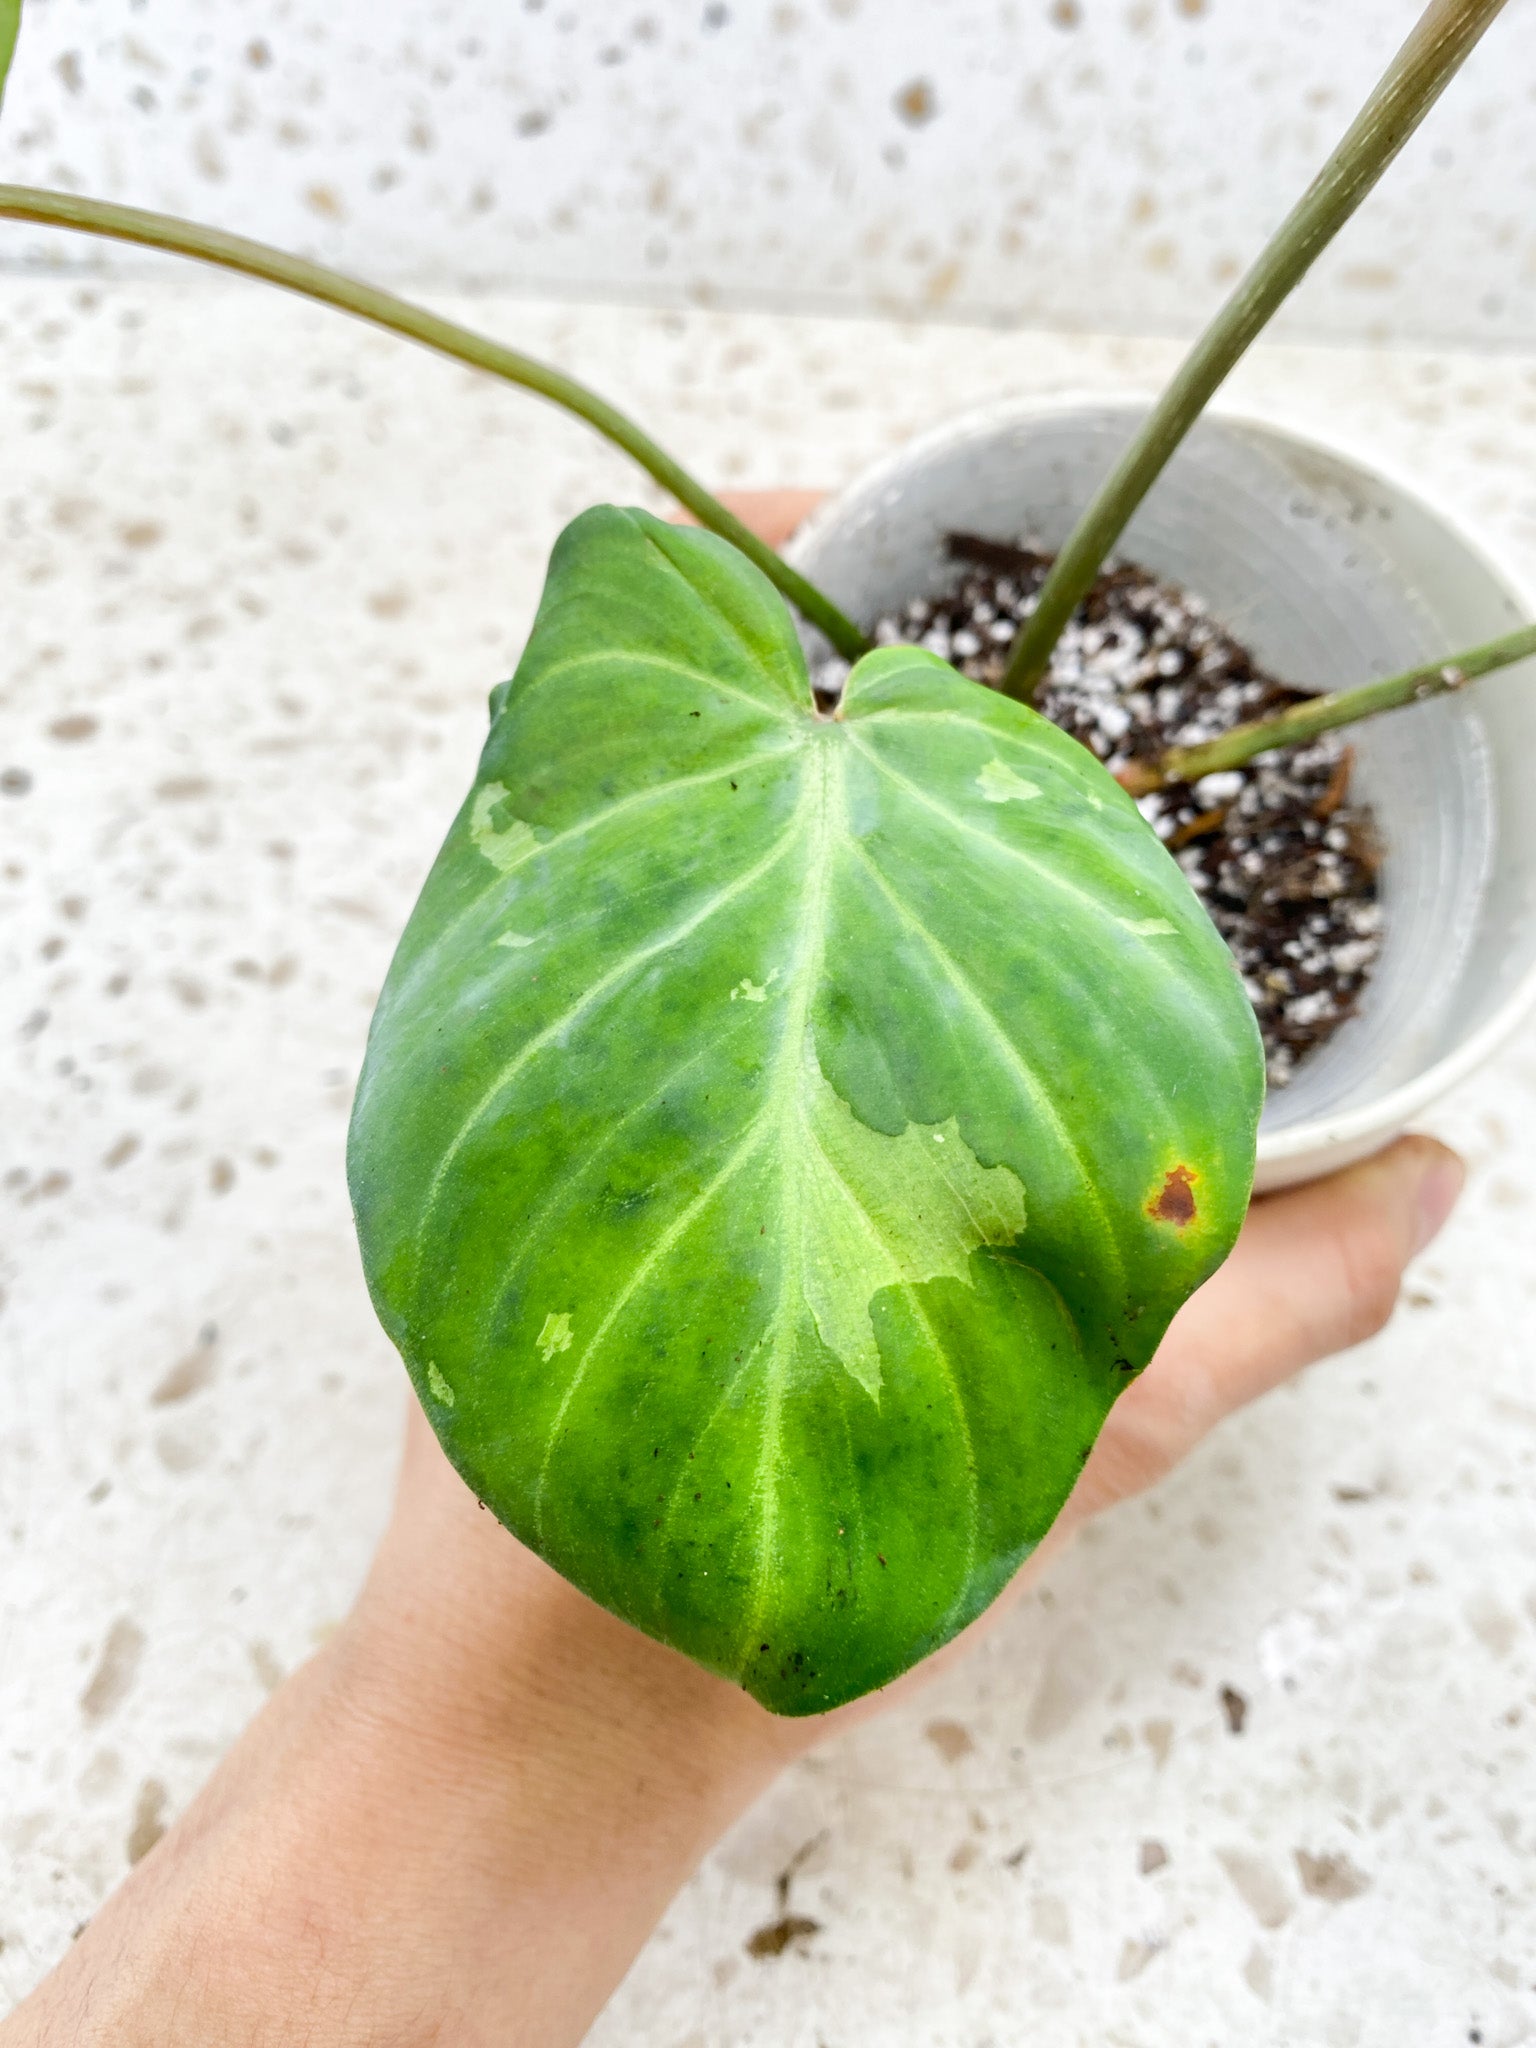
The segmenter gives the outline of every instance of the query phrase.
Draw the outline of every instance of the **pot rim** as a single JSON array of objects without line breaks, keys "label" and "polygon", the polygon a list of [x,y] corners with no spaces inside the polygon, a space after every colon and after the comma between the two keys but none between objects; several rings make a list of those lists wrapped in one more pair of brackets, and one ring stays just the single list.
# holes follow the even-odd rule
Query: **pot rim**
[{"label": "pot rim", "polygon": [[[1420,1112],[1489,1060],[1536,1004],[1536,961],[1489,1016],[1421,1073],[1359,1107],[1322,1115],[1258,1137],[1259,1166],[1279,1167],[1325,1151],[1360,1155],[1376,1137],[1384,1144]],[[1157,395],[1137,387],[1108,390],[1072,387],[1054,393],[1005,395],[981,403],[923,430],[867,467],[815,509],[795,534],[785,554],[797,566],[841,516],[848,499],[886,481],[897,482],[914,459],[982,429],[998,430],[1030,419],[1092,409],[1144,413]],[[1474,522],[1447,516],[1392,463],[1345,440],[1325,439],[1247,405],[1208,404],[1201,419],[1246,429],[1344,463],[1405,498],[1441,527],[1476,561],[1525,617],[1536,619],[1536,583],[1519,573]]]}]

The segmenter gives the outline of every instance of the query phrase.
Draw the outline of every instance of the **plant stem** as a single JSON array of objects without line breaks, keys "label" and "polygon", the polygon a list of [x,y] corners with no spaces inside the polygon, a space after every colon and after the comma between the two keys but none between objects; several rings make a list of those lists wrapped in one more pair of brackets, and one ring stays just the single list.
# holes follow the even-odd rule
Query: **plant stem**
[{"label": "plant stem", "polygon": [[850,619],[748,528],[622,412],[562,372],[393,295],[327,268],[243,237],[157,213],[45,190],[0,184],[0,217],[84,232],[180,255],[265,281],[330,306],[531,391],[577,415],[631,457],[702,523],[743,552],[845,659],[856,660],[871,644]]},{"label": "plant stem", "polygon": [[1174,782],[1191,783],[1208,774],[1238,767],[1264,752],[1309,741],[1321,734],[1386,711],[1460,689],[1476,677],[1536,655],[1536,625],[1528,625],[1440,662],[1427,664],[1346,692],[1320,695],[1268,719],[1243,724],[1207,743],[1169,750],[1155,764],[1131,763],[1118,772],[1120,781],[1135,797],[1148,794]]},{"label": "plant stem", "polygon": [[1001,688],[1009,695],[1031,703],[1059,636],[1136,509],[1212,396],[1263,327],[1390,165],[1506,0],[1433,0],[1332,155],[1196,344],[1068,538],[1042,589],[1039,602],[1017,641]]}]

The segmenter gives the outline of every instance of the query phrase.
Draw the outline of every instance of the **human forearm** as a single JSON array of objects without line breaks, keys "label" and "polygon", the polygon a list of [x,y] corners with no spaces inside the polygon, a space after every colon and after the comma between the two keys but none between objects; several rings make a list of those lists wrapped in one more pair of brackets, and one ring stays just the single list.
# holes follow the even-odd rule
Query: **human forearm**
[{"label": "human forearm", "polygon": [[748,1699],[592,1607],[479,1511],[419,1428],[413,1430],[401,1510],[357,1614],[330,1647],[278,1694],[182,1821],[100,1913],[51,1980],[0,2029],[3,2048],[261,2048],[304,2041],[318,2048],[417,2048],[417,2044],[557,2048],[579,2040],[697,1859],[805,1738],[792,1724],[775,1724]]}]

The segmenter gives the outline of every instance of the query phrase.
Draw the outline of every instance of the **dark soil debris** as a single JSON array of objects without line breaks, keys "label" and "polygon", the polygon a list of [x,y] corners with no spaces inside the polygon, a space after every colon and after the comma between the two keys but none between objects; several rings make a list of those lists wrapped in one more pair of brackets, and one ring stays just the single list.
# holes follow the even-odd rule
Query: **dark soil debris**
[{"label": "dark soil debris", "polygon": [[821,1923],[803,1914],[786,1914],[756,1930],[745,1943],[747,1953],[754,1958],[763,1959],[780,1956],[793,1945],[806,1942],[821,1930]]},{"label": "dark soil debris", "polygon": [[[1381,949],[1383,922],[1377,888],[1380,848],[1370,808],[1349,796],[1353,754],[1342,735],[1333,734],[1189,785],[1176,784],[1140,800],[1140,809],[1181,866],[1234,956],[1262,1032],[1270,1086],[1278,1086],[1355,1011]],[[1114,770],[1217,737],[1235,725],[1280,712],[1306,696],[1258,667],[1242,644],[1210,617],[1202,601],[1132,563],[1117,563],[1102,574],[1058,642],[1038,708]],[[960,578],[945,594],[917,598],[875,623],[877,643],[920,643],[983,685],[999,685],[1019,623],[1031,613],[1053,557],[1039,549],[957,532],[947,542]],[[821,701],[841,684],[842,664],[831,663],[815,678]]]}]

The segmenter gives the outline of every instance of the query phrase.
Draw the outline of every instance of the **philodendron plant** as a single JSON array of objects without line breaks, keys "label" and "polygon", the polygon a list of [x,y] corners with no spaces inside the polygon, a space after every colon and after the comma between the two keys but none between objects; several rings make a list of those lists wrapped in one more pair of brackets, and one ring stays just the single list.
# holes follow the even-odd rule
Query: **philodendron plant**
[{"label": "philodendron plant", "polygon": [[[1172,1315],[1229,1251],[1249,1199],[1264,1072],[1257,1027],[1232,962],[1179,868],[1106,768],[1028,705],[1056,638],[1145,490],[1238,355],[1386,166],[1502,3],[1436,0],[1323,172],[1212,324],[1057,561],[1001,693],[982,689],[921,648],[869,648],[859,627],[749,532],[635,425],[569,377],[370,287],[226,233],[69,195],[0,187],[0,214],[170,249],[296,289],[523,385],[577,412],[630,452],[713,532],[600,505],[561,535],[519,670],[495,692],[479,767],[400,943],[373,1022],[349,1134],[349,1172],[364,1264],[376,1306],[449,1457],[509,1528],[596,1600],[789,1714],[823,1710],[885,1683],[956,1633],[994,1597],[1057,1516],[1117,1395],[1150,1360]],[[1311,704],[1138,772],[1138,790],[1221,767],[1536,652],[1531,628],[1448,662]],[[854,664],[836,705],[818,705],[786,598]],[[0,0],[0,84],[18,1]]]},{"label": "philodendron plant", "polygon": [[1247,1202],[1264,1068],[1254,1019],[1225,949],[1177,867],[1115,780],[1076,741],[917,648],[880,649],[856,663],[835,717],[819,716],[793,623],[768,581],[717,537],[600,506],[564,532],[519,672],[496,696],[480,768],[406,931],[380,1000],[354,1110],[349,1170],[373,1296],[451,1458],[497,1515],[591,1595],[788,1712],[826,1707],[888,1681],[979,1613],[1049,1527],[1120,1388],[1148,1361],[1174,1310],[1227,1253]]}]

